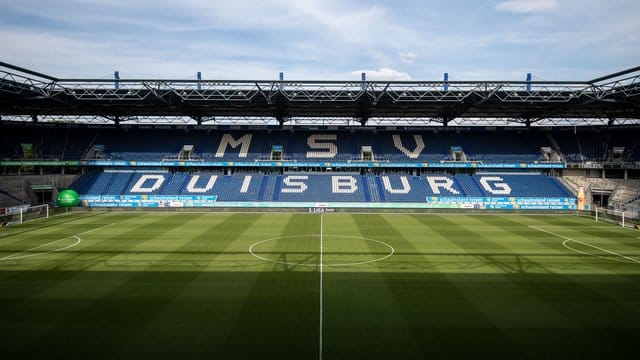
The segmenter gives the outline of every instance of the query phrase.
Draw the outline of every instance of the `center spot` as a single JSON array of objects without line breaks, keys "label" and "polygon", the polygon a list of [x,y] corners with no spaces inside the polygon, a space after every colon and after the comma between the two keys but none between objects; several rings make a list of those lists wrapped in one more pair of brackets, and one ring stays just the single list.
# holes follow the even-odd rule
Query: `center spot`
[{"label": "center spot", "polygon": [[[249,251],[253,256],[264,261],[291,266],[305,266],[316,267],[320,266],[320,234],[302,234],[277,237],[258,241],[250,246]],[[383,260],[393,255],[395,251],[392,246],[382,241],[355,236],[337,235],[322,235],[323,246],[322,250],[323,260],[323,266],[346,266],[366,264]]]}]

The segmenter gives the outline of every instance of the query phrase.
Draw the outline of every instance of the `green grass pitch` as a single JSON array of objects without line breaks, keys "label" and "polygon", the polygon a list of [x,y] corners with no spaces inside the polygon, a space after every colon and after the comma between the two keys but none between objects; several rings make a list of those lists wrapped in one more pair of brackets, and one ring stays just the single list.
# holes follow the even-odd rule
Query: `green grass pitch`
[{"label": "green grass pitch", "polygon": [[106,213],[90,212],[55,217],[0,230],[0,353],[3,359],[48,358],[95,358],[323,359],[528,358],[638,358],[640,344],[640,232],[575,216],[355,214],[215,213]]}]

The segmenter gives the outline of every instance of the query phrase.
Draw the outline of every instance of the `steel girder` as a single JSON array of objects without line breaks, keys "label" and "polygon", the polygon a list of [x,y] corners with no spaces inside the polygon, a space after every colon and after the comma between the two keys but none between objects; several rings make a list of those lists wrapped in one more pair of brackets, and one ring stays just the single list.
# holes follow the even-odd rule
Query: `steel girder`
[{"label": "steel girder", "polygon": [[423,123],[458,124],[468,119],[478,122],[502,119],[512,123],[529,125],[541,121],[554,124],[559,119],[640,119],[640,67],[590,81],[559,82],[545,81],[435,81],[431,82],[335,81],[244,81],[131,79],[117,80],[91,79],[58,79],[7,64],[0,64],[0,115],[23,115],[98,116],[106,119],[163,118],[192,118],[200,124],[225,119],[248,119],[275,118],[281,125],[297,118],[337,123],[334,119],[352,119],[363,125],[375,118],[378,123],[397,123],[403,119],[415,123],[421,118]]}]

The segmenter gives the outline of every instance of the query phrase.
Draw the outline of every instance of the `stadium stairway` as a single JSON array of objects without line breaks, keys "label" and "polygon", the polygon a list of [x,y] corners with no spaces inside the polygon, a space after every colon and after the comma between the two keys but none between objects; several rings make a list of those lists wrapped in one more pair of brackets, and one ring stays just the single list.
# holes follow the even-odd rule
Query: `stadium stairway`
[{"label": "stadium stairway", "polygon": [[378,191],[378,196],[381,202],[385,202],[386,200],[384,192],[384,189],[380,176],[375,176],[375,181],[376,187]]},{"label": "stadium stairway", "polygon": [[282,176],[280,175],[279,174],[276,178],[275,182],[275,186],[273,195],[272,199],[273,201],[277,201],[279,200],[279,196],[281,192],[282,186]]},{"label": "stadium stairway", "polygon": [[[110,172],[99,173],[94,182],[90,185],[85,194],[92,195],[99,195],[108,194],[107,190],[114,177],[116,176],[116,173]],[[80,190],[77,187],[76,190]]]},{"label": "stadium stairway", "polygon": [[371,202],[371,193],[369,187],[368,181],[366,176],[361,176],[361,181],[363,189],[365,200],[367,203]]},{"label": "stadium stairway", "polygon": [[274,175],[266,175],[265,178],[267,178],[267,182],[265,186],[263,198],[261,201],[273,201],[277,182],[278,181],[278,177]]},{"label": "stadium stairway", "polygon": [[119,176],[115,176],[109,185],[106,191],[109,194],[123,194],[126,190],[130,188],[130,183],[135,174],[134,172],[126,172],[128,173],[123,173]]},{"label": "stadium stairway", "polygon": [[94,172],[90,172],[82,176],[81,176],[74,181],[70,187],[74,189],[79,193],[83,194],[88,193],[91,186],[96,180],[100,175],[100,173]]},{"label": "stadium stairway", "polygon": [[366,182],[368,187],[369,193],[370,201],[375,203],[380,202],[381,202],[380,192],[376,179],[377,177],[373,175],[366,175],[365,178],[366,179],[362,182]]},{"label": "stadium stairway", "polygon": [[170,179],[166,185],[160,190],[160,194],[164,195],[168,195],[179,194],[183,190],[184,184],[187,178],[187,173],[176,173]]},{"label": "stadium stairway", "polygon": [[458,184],[463,191],[465,196],[472,197],[485,197],[486,195],[482,190],[480,186],[470,175],[466,174],[459,174],[455,177]]},{"label": "stadium stairway", "polygon": [[265,201],[265,191],[271,177],[267,176],[263,176],[258,195],[258,201]]}]

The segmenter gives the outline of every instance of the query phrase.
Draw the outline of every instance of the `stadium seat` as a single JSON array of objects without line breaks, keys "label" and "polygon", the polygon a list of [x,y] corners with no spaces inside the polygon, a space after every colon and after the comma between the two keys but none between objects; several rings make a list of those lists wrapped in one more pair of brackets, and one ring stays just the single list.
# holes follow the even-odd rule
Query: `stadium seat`
[{"label": "stadium seat", "polygon": [[153,172],[141,172],[119,171],[121,172],[90,173],[78,179],[72,187],[82,195],[214,195],[221,201],[249,202],[262,201],[303,202],[380,202],[401,203],[405,202],[422,203],[428,198],[439,197],[452,198],[511,197],[570,198],[574,196],[555,179],[536,173],[479,173],[472,176],[465,174],[452,175],[446,174],[428,174],[420,176],[394,174],[370,175],[363,176],[357,173],[288,173],[282,176],[273,174],[269,175],[254,172],[238,173],[227,175],[217,172],[203,172],[191,175],[179,172],[174,174]]}]

